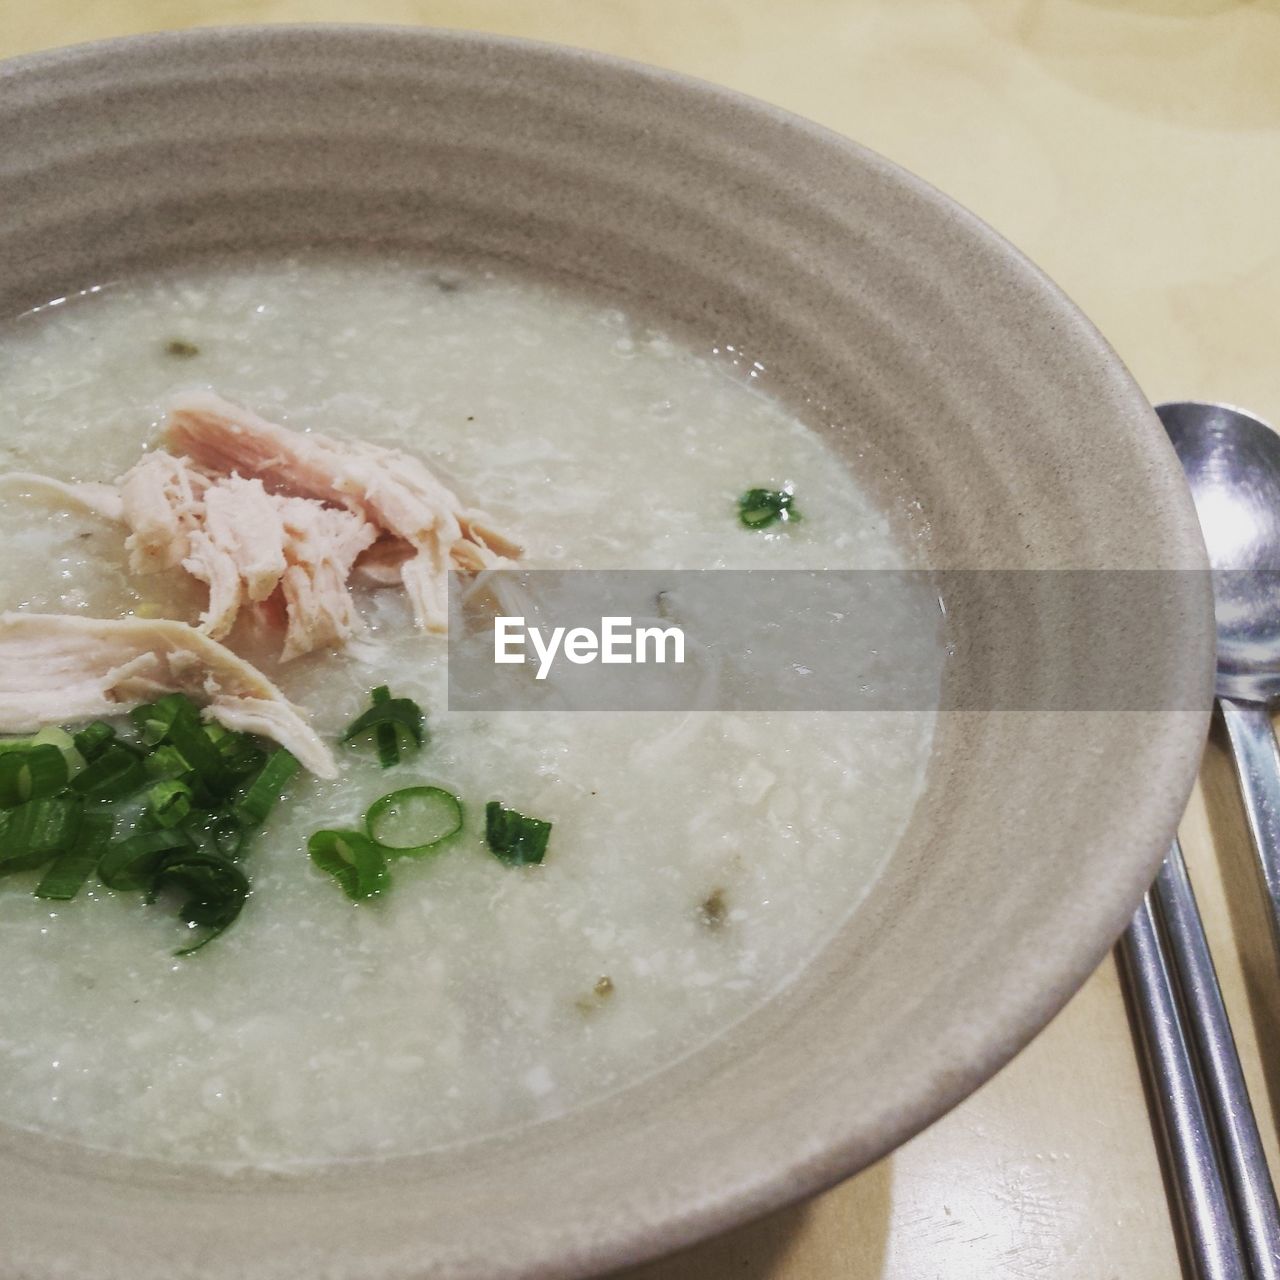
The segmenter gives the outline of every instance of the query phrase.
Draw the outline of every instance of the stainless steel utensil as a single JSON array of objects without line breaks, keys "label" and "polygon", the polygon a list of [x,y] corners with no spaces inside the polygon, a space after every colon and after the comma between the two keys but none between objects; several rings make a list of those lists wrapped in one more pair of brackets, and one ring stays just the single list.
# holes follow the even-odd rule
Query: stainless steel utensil
[{"label": "stainless steel utensil", "polygon": [[1191,1039],[1217,1135],[1229,1193],[1236,1209],[1244,1251],[1254,1280],[1280,1279],[1280,1210],[1202,922],[1179,844],[1175,840],[1152,891],[1178,988],[1187,1012]]},{"label": "stainless steel utensil", "polygon": [[1147,894],[1120,942],[1120,948],[1159,1114],[1187,1252],[1196,1280],[1249,1280],[1228,1192],[1216,1152],[1209,1118],[1200,1090],[1191,1044],[1180,1013],[1170,964],[1162,942],[1152,893]]},{"label": "stainless steel utensil", "polygon": [[1187,476],[1213,568],[1218,645],[1217,694],[1235,758],[1248,821],[1269,902],[1273,941],[1280,963],[1280,756],[1267,705],[1280,696],[1280,435],[1252,414],[1227,405],[1186,402],[1160,405],[1157,410]]},{"label": "stainless steel utensil", "polygon": [[[1273,944],[1280,962],[1280,758],[1267,704],[1280,695],[1280,436],[1258,418],[1231,406],[1183,401],[1156,408],[1186,473],[1214,571],[1215,615],[1218,635],[1217,694],[1234,753],[1250,829],[1269,905]],[[1252,1273],[1259,1280],[1280,1280],[1280,1213],[1202,924],[1180,850],[1176,841],[1155,885],[1155,896],[1177,972]]]}]

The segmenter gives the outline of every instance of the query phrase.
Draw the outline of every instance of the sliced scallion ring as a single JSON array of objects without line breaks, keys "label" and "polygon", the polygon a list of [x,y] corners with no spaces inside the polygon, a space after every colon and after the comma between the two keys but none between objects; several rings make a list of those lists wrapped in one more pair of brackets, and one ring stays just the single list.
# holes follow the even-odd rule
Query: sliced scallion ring
[{"label": "sliced scallion ring", "polygon": [[68,901],[74,898],[97,867],[102,856],[109,844],[113,830],[113,819],[107,813],[91,813],[84,816],[72,847],[55,858],[34,890],[34,896],[51,900]]},{"label": "sliced scallion ring", "polygon": [[234,806],[235,816],[247,826],[255,826],[264,822],[281,796],[285,788],[300,769],[299,761],[289,752],[282,748],[274,751],[265,761]]},{"label": "sliced scallion ring", "polygon": [[99,879],[111,889],[150,889],[155,871],[168,854],[191,849],[192,840],[179,828],[153,830],[142,830],[112,843],[101,857],[98,866]]},{"label": "sliced scallion ring", "polygon": [[401,789],[380,798],[368,810],[364,823],[369,836],[390,855],[405,857],[420,857],[437,848],[460,830],[463,824],[462,806],[457,797],[442,788],[427,785]]},{"label": "sliced scallion ring", "polygon": [[358,901],[379,894],[387,887],[389,880],[384,852],[367,836],[361,832],[340,830],[320,830],[309,837],[308,848],[311,860],[320,869],[333,876],[349,898]]},{"label": "sliced scallion ring", "polygon": [[53,797],[63,790],[68,780],[69,772],[67,760],[62,751],[51,743],[33,744],[22,749],[7,751],[0,755],[0,807],[11,808],[29,801]]},{"label": "sliced scallion ring", "polygon": [[73,847],[83,815],[83,801],[77,796],[60,795],[31,800],[0,813],[0,874],[39,867]]},{"label": "sliced scallion ring", "polygon": [[403,752],[417,751],[422,747],[425,739],[424,716],[417,703],[407,698],[392,698],[387,686],[379,686],[371,692],[371,706],[349,726],[342,738],[342,743],[349,743],[372,735],[377,749],[381,766],[387,769],[398,763]]},{"label": "sliced scallion ring", "polygon": [[543,863],[552,826],[551,822],[526,816],[493,800],[486,805],[486,841],[491,851],[500,861],[513,866],[534,865]]}]

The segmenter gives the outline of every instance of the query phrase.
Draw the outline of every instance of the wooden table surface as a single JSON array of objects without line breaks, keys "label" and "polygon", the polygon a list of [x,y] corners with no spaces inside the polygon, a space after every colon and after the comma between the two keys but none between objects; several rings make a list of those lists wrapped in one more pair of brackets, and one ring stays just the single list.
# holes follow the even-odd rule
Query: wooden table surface
[{"label": "wooden table surface", "polygon": [[[625,0],[1,0],[0,55],[151,29],[265,21],[378,21],[485,29],[595,48],[692,73],[776,102],[868,144],[938,185],[984,217],[1055,277],[1109,337],[1151,398],[1225,398],[1280,421],[1280,0]],[[1115,966],[1108,960],[1046,1031],[1000,1075],[941,1122],[880,1164],[817,1200],[635,1273],[628,1280],[1039,1280],[1173,1280],[1180,1266],[1155,1142]],[[1280,1102],[1280,1004],[1231,768],[1216,730],[1182,832],[1273,1164]]]}]

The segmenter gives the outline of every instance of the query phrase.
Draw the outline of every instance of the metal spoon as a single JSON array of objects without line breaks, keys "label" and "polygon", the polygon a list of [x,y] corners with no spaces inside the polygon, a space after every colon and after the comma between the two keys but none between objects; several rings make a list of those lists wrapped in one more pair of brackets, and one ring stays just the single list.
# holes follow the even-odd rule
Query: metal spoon
[{"label": "metal spoon", "polygon": [[[1186,473],[1214,571],[1215,614],[1218,634],[1217,693],[1235,757],[1249,823],[1271,911],[1273,943],[1280,959],[1280,755],[1266,703],[1280,694],[1280,436],[1258,419],[1230,406],[1194,403],[1165,404],[1156,408]],[[1157,882],[1157,895],[1187,1005],[1253,1272],[1261,1280],[1280,1278],[1280,1214],[1191,887],[1176,845]]]},{"label": "metal spoon", "polygon": [[1237,764],[1248,819],[1269,902],[1273,939],[1280,960],[1280,756],[1267,705],[1280,696],[1280,436],[1260,419],[1230,406],[1189,402],[1160,405],[1157,410],[1187,476],[1213,569],[1218,648],[1217,693]]}]

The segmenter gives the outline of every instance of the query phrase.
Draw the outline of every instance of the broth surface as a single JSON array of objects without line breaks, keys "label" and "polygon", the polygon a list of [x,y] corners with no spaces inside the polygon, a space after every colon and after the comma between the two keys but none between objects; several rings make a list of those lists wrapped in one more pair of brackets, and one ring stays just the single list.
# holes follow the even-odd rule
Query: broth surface
[{"label": "broth surface", "polygon": [[[337,782],[300,777],[247,856],[254,891],[237,925],[198,955],[173,958],[183,938],[172,914],[94,885],[65,905],[32,898],[33,873],[0,880],[0,1121],[95,1145],[159,1158],[273,1167],[424,1150],[548,1117],[630,1083],[709,1041],[793,977],[856,906],[901,835],[921,785],[933,724],[927,714],[448,713],[444,638],[417,634],[398,591],[362,596],[371,635],[350,655],[314,654],[283,667],[231,640],[334,736],[363,708],[377,683],[419,700],[432,736],[423,754],[385,774],[369,753],[342,751]],[[0,330],[0,470],[35,470],[74,480],[116,478],[156,439],[172,391],[204,385],[282,424],[412,451],[524,543],[530,568],[892,568],[906,565],[884,518],[820,437],[751,383],[758,370],[727,349],[699,353],[624,315],[524,281],[406,261],[312,258],[271,264],[225,265],[113,285],[18,318]],[[117,528],[8,489],[0,503],[0,607],[114,617],[137,611],[195,621],[202,592],[180,575],[130,578]],[[383,899],[355,906],[307,861],[306,837],[317,828],[352,826],[378,795],[422,781],[450,789],[468,806],[465,833],[437,858],[393,863],[394,888]],[[492,798],[555,823],[545,866],[511,870],[484,849],[483,804]],[[765,533],[742,528],[734,504],[745,488],[793,483],[804,522]]]}]

